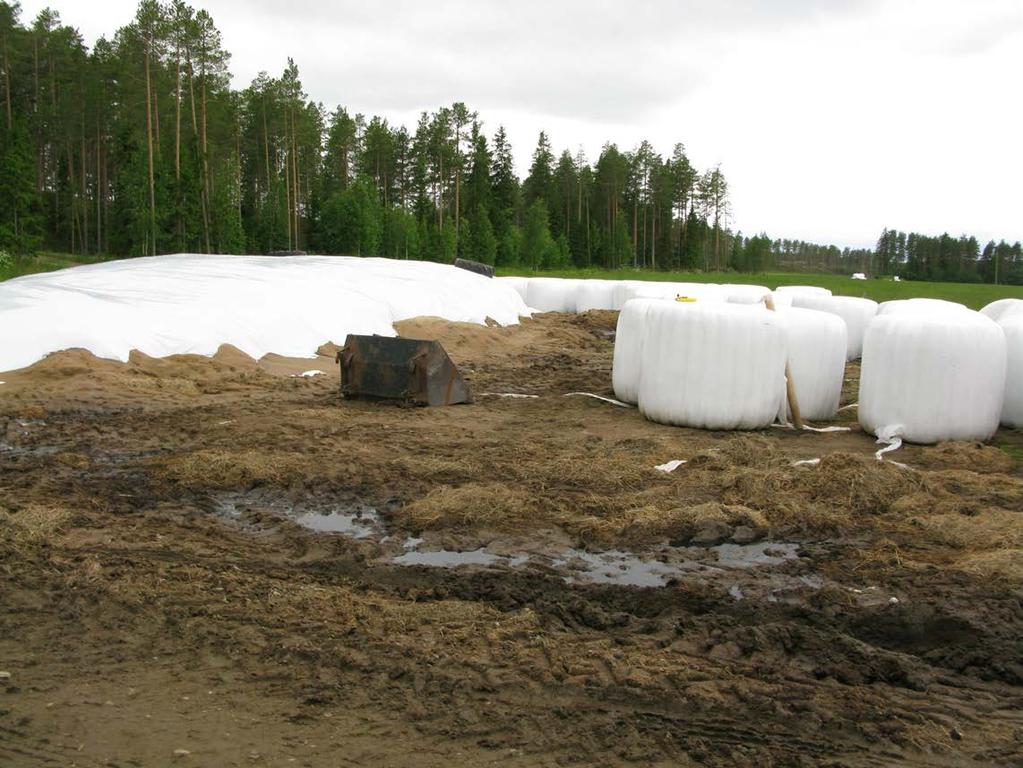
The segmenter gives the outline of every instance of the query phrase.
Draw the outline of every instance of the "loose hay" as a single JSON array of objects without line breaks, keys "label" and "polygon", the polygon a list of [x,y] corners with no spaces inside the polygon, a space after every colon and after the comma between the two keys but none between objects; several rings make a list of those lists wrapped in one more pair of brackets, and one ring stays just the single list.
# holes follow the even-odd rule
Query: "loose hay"
[{"label": "loose hay", "polygon": [[443,486],[430,491],[427,495],[408,504],[403,508],[410,526],[416,530],[451,527],[473,527],[499,530],[519,527],[526,522],[536,522],[539,517],[549,518],[551,513],[542,514],[534,498],[524,491],[495,483],[490,484],[471,483],[457,487]]},{"label": "loose hay", "polygon": [[4,532],[5,537],[17,544],[28,544],[52,540],[71,517],[71,512],[65,508],[35,504],[31,504],[16,510],[0,510],[0,531]]},{"label": "loose hay", "polygon": [[737,527],[744,526],[750,529],[754,538],[759,538],[766,534],[769,526],[767,519],[761,512],[745,507],[709,502],[689,507],[681,507],[665,510],[650,506],[634,509],[606,518],[590,517],[572,525],[573,531],[584,539],[596,542],[615,542],[622,541],[634,546],[667,540],[674,544],[685,544],[697,539],[702,543],[713,543],[731,538]]},{"label": "loose hay", "polygon": [[171,481],[190,487],[221,489],[246,489],[268,484],[287,485],[302,476],[303,461],[300,456],[292,454],[270,453],[259,451],[246,451],[235,453],[207,449],[169,460],[163,471],[164,476]]},{"label": "loose hay", "polygon": [[984,577],[1003,577],[1017,583],[1023,582],[1023,549],[1004,549],[974,554],[961,559],[955,566],[964,571]]},{"label": "loose hay", "polygon": [[1000,449],[977,442],[946,442],[935,446],[922,449],[921,454],[928,468],[933,469],[967,470],[982,473],[1007,473],[1011,471],[1013,464],[1012,458]]}]

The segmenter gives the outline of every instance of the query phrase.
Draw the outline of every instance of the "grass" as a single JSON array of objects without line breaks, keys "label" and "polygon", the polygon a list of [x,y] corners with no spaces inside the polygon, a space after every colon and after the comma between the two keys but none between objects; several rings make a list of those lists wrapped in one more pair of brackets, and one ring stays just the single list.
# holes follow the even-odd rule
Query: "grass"
[{"label": "grass", "polygon": [[113,257],[98,255],[77,255],[65,253],[49,252],[40,252],[30,257],[15,257],[10,265],[0,264],[0,281],[31,274],[54,271],[83,264],[97,263]]},{"label": "grass", "polygon": [[[666,272],[631,269],[565,269],[541,272],[543,276],[573,278],[626,279],[660,281],[760,284],[773,288],[779,285],[794,284],[816,285],[830,289],[834,294],[869,298],[879,301],[919,297],[936,298],[959,302],[976,310],[1000,298],[1023,298],[1023,286],[907,281],[896,282],[889,279],[856,280],[840,275],[814,273],[772,272],[749,274],[730,272]],[[103,261],[112,257],[92,255],[86,256],[52,252],[41,252],[31,257],[15,259],[11,266],[0,266],[0,281],[35,273],[52,271],[78,265]],[[527,269],[500,268],[498,275],[536,275]]]},{"label": "grass", "polygon": [[712,283],[733,283],[765,285],[772,288],[782,285],[814,285],[827,288],[837,295],[857,296],[882,301],[920,297],[942,299],[959,302],[977,310],[995,300],[1005,298],[1023,299],[1023,286],[911,281],[905,280],[898,282],[885,278],[857,280],[841,275],[815,273],[771,272],[748,274],[732,272],[666,272],[631,269],[608,270],[604,269],[564,269],[533,273],[526,269],[498,269],[499,275],[538,275],[569,278],[594,278],[616,280],[630,279],[639,280]]}]

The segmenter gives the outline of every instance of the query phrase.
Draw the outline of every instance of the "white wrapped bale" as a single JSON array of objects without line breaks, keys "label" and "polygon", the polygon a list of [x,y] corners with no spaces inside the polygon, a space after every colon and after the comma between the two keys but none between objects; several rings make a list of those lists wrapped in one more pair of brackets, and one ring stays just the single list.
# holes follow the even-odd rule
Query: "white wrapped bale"
[{"label": "white wrapped bale", "polygon": [[996,432],[1002,410],[1006,376],[1006,336],[997,324],[978,313],[938,312],[929,314],[881,315],[870,322],[864,342],[859,395],[859,420],[865,430],[877,435],[897,435],[910,442],[933,443],[944,440],[986,440]]},{"label": "white wrapped bale", "polygon": [[520,295],[524,302],[527,300],[527,293],[529,278],[517,276],[506,276],[493,278],[499,281],[503,284],[511,287]]},{"label": "white wrapped bale", "polygon": [[650,281],[648,282],[641,282],[625,287],[624,293],[628,300],[636,298],[655,298],[669,300],[674,300],[679,297],[690,298],[699,301],[722,302],[723,298],[720,286],[713,284]]},{"label": "white wrapped bale", "polygon": [[995,321],[998,322],[1012,315],[1019,314],[1023,314],[1023,300],[1008,298],[995,301],[987,305],[980,310],[981,313]]},{"label": "white wrapped bale", "polygon": [[765,296],[770,295],[771,291],[767,287],[758,285],[734,284],[721,284],[720,288],[722,292],[724,301],[737,304],[756,304],[762,302]]},{"label": "white wrapped bale", "polygon": [[945,300],[925,298],[912,298],[903,300],[894,300],[881,303],[878,307],[877,314],[882,315],[930,314],[934,313],[963,312],[973,312],[963,304]]},{"label": "white wrapped bale", "polygon": [[809,419],[830,419],[837,413],[844,377],[847,346],[847,331],[845,322],[837,315],[807,309],[791,308],[784,312],[787,328],[789,365],[802,417]]},{"label": "white wrapped bale", "polygon": [[878,304],[870,299],[842,296],[821,296],[796,293],[793,298],[793,307],[811,309],[832,313],[840,317],[847,323],[847,360],[854,360],[861,356],[864,335],[868,324],[877,312]]},{"label": "white wrapped bale", "polygon": [[780,293],[776,291],[769,294],[772,302],[776,310],[787,310],[793,307],[793,295],[790,293]]},{"label": "white wrapped bale", "polygon": [[798,294],[807,295],[828,296],[832,296],[832,291],[823,287],[800,285],[784,285],[776,287],[775,293]]},{"label": "white wrapped bale", "polygon": [[635,404],[638,399],[642,352],[644,340],[647,310],[654,303],[666,303],[655,299],[634,299],[626,302],[618,317],[613,355],[612,382],[615,397],[624,402]]},{"label": "white wrapped bale", "polygon": [[695,299],[702,302],[725,302],[725,297],[721,285],[709,283],[675,282],[673,283],[668,283],[674,291],[676,296],[680,296]]},{"label": "white wrapped bale", "polygon": [[613,296],[614,282],[605,280],[585,279],[578,281],[576,293],[576,312],[583,312],[591,310],[609,310],[613,308]]},{"label": "white wrapped bale", "polygon": [[1008,427],[1017,428],[1023,427],[1023,313],[1014,313],[1000,321],[1000,325],[1005,334],[1007,350],[1007,367],[1004,400],[1000,422]]},{"label": "white wrapped bale", "polygon": [[541,312],[576,312],[576,296],[577,284],[581,281],[557,278],[529,278],[526,303],[530,307]]},{"label": "white wrapped bale", "polygon": [[639,286],[646,285],[648,281],[626,280],[614,281],[612,288],[612,309],[617,311],[622,309],[625,303],[632,298],[631,291],[634,286]]},{"label": "white wrapped bale", "polygon": [[735,306],[724,303],[689,303],[653,301],[646,310],[646,333],[642,344],[638,404],[645,418],[661,423],[711,429],[753,429],[766,427],[774,421],[779,409],[787,349],[784,315],[764,309]]}]

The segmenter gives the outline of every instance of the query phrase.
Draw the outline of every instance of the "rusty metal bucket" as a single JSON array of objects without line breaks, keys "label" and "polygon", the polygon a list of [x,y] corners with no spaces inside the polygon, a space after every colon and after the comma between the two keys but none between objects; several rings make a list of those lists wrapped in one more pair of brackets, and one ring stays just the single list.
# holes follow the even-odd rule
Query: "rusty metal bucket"
[{"label": "rusty metal bucket", "polygon": [[359,335],[348,335],[344,346],[337,354],[341,372],[341,393],[345,398],[358,397],[396,399],[412,405],[431,406],[473,402],[471,390],[446,352],[438,341]]}]

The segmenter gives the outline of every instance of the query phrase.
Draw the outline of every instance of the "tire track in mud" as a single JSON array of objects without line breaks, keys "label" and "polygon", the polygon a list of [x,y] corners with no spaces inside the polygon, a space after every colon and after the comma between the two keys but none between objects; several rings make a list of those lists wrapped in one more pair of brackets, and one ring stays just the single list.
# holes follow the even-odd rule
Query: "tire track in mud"
[{"label": "tire track in mud", "polygon": [[[629,712],[658,720],[658,732],[667,731],[673,739],[709,738],[717,748],[761,746],[776,755],[825,757],[834,753],[834,742],[818,747],[819,739],[802,739],[799,733],[781,722],[774,733],[765,718],[758,718],[756,728],[748,728],[728,710],[716,709],[704,716],[683,702],[687,687],[666,676],[655,680],[653,691],[631,688],[610,659],[598,657],[596,672],[597,688],[566,682],[561,662],[551,656],[551,649],[543,643],[533,659],[544,658],[546,673],[528,675],[532,683],[496,675],[512,669],[494,654],[494,644],[487,639],[485,655],[480,659],[431,665],[431,682],[422,687],[425,693],[433,689],[459,690],[465,687],[465,669],[472,669],[475,682],[468,685],[471,700],[485,695],[492,706],[495,692],[510,710],[526,707],[522,697],[535,696],[534,684],[540,684],[549,705],[554,690],[575,710],[590,712],[589,717],[614,718]],[[212,556],[184,557],[164,549],[91,547],[75,554],[102,558],[105,567],[120,570],[144,569],[148,563],[198,567],[215,574],[241,570],[250,575],[279,582],[293,581],[297,575],[318,584],[335,585],[349,581],[361,587],[401,596],[415,583],[415,601],[464,600],[468,591],[503,612],[513,612],[527,605],[561,622],[567,616],[563,610],[550,608],[564,598],[580,604],[579,590],[588,594],[586,599],[606,606],[625,601],[634,590],[618,587],[571,587],[551,578],[525,578],[509,573],[449,574],[417,568],[411,573],[386,568],[378,569],[341,558],[299,565],[271,565],[258,556],[225,560]],[[685,605],[675,598],[656,600],[657,612],[651,611],[650,601],[637,601],[643,622],[661,615],[665,620],[655,631],[670,631],[677,614],[686,614]],[[384,646],[374,646],[376,658],[363,673],[386,668],[393,679],[401,668],[399,678],[415,674],[415,669]],[[764,678],[762,664],[733,659],[724,667],[728,674]],[[968,723],[967,710],[942,707],[929,715]],[[728,604],[723,599],[708,605],[706,596],[700,596],[701,615],[720,616]],[[623,621],[620,613],[611,634],[629,635],[629,624],[640,619],[633,614]],[[565,629],[592,633],[592,616],[585,622],[570,621]],[[247,615],[221,612],[217,621],[249,623]],[[289,624],[260,620],[259,627],[285,632]],[[798,682],[799,698],[815,689],[808,677]],[[314,651],[310,658],[322,664],[331,660],[329,654]],[[790,689],[797,681],[790,675],[777,681]],[[498,741],[492,726],[478,737]],[[902,707],[903,716],[913,712],[917,702],[911,701]],[[505,580],[514,584],[506,590],[495,589]],[[708,663],[708,656],[700,653],[691,659]],[[849,758],[850,744],[843,745],[843,754]],[[673,691],[684,698],[681,703],[669,694]],[[678,749],[664,753],[669,757],[678,757]],[[595,694],[601,705],[592,712]],[[603,621],[596,631],[609,629]],[[509,731],[504,740],[516,740]],[[452,583],[460,585],[458,590],[450,590]],[[334,700],[328,690],[325,701]],[[379,569],[384,579],[374,578]]]}]

